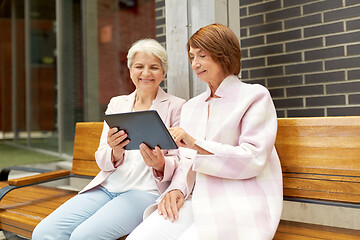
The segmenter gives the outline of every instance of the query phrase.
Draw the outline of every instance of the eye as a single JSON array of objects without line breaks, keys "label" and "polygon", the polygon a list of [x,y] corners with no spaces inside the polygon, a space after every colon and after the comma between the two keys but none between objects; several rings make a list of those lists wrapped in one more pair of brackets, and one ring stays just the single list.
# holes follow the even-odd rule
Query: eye
[{"label": "eye", "polygon": [[161,68],[160,67],[154,66],[150,68],[153,70],[157,70]]},{"label": "eye", "polygon": [[207,56],[205,55],[200,55],[200,58],[205,58]]}]

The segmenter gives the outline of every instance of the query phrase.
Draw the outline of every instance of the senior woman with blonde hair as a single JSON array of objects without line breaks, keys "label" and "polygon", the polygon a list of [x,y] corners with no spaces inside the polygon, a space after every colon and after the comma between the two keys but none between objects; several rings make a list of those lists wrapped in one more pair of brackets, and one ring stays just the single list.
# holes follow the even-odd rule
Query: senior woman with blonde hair
[{"label": "senior woman with blonde hair", "polygon": [[[261,85],[244,83],[239,78],[241,53],[238,38],[228,27],[218,24],[212,24],[199,29],[189,40],[187,46],[190,63],[199,80],[208,84],[207,91],[191,99],[183,106],[180,121],[180,127],[171,128],[170,131],[179,147],[180,165],[174,173],[171,184],[159,200],[158,211],[154,212],[131,233],[126,240],[170,240],[174,239],[189,240],[269,240],[273,238],[279,222],[282,208],[282,175],[280,163],[274,144],[277,130],[277,115],[269,91]],[[145,215],[152,210],[148,208]]]},{"label": "senior woman with blonde hair", "polygon": [[[145,144],[141,144],[140,150],[127,151],[123,148],[129,143],[127,135],[122,129],[110,128],[104,121],[104,125],[98,149],[95,154],[96,161],[101,170],[95,178],[77,195],[66,202],[47,217],[34,229],[32,240],[45,239],[63,240],[68,239],[117,239],[130,233],[142,220],[143,212],[149,205],[153,204],[158,197],[169,185],[169,181],[178,163],[178,158],[175,151],[165,151],[157,147],[153,150],[149,149]],[[110,114],[148,110],[156,110],[167,127],[178,127],[181,108],[186,101],[166,93],[159,87],[167,72],[168,66],[166,50],[154,39],[144,39],[136,42],[129,50],[127,57],[130,76],[137,89],[129,95],[118,96],[111,99],[105,113]]]}]

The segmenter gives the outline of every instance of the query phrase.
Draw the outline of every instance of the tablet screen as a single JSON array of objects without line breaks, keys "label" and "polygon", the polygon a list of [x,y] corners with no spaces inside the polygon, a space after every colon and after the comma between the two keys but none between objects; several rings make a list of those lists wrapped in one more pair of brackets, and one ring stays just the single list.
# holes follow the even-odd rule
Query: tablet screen
[{"label": "tablet screen", "polygon": [[105,115],[104,119],[110,128],[117,127],[123,130],[127,133],[130,140],[129,144],[125,146],[125,150],[134,150],[139,149],[139,145],[144,142],[149,148],[154,149],[156,145],[163,149],[176,149],[178,148],[159,115],[156,110],[150,110],[148,111],[143,111],[133,112],[114,114]]}]

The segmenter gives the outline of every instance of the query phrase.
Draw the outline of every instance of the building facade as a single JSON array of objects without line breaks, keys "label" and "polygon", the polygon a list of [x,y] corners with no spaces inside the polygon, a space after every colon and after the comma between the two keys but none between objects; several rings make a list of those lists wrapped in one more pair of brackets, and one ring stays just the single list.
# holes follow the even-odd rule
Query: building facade
[{"label": "building facade", "polygon": [[[4,142],[57,154],[71,158],[75,126],[76,122],[85,121],[102,121],[104,112],[111,97],[132,92],[134,87],[131,81],[126,63],[127,51],[133,42],[142,38],[155,38],[165,46],[165,31],[164,0],[157,1],[140,0],[0,0],[0,136]],[[162,87],[167,88],[165,82]]]}]

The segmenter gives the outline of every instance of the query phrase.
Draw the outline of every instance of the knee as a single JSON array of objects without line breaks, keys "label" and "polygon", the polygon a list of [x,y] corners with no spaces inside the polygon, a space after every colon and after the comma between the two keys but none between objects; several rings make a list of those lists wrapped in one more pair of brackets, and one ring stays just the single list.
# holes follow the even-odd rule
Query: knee
[{"label": "knee", "polygon": [[74,231],[71,235],[69,239],[70,240],[78,240],[85,239],[89,239],[89,237],[87,233],[85,232]]},{"label": "knee", "polygon": [[163,239],[159,236],[161,236],[161,233],[155,230],[156,231],[152,231],[147,228],[143,228],[143,225],[140,225],[134,229],[126,238],[126,240],[140,240],[145,239],[150,240],[154,240]]},{"label": "knee", "polygon": [[64,239],[68,239],[70,234],[72,230],[72,226],[69,226],[65,227],[58,224],[51,219],[47,218],[45,218],[37,225],[33,231],[32,236],[32,240],[53,240]]},{"label": "knee", "polygon": [[42,221],[37,225],[33,231],[32,235],[32,239],[35,240],[47,240],[56,239],[51,236],[52,228],[48,226],[47,225],[44,221]]},{"label": "knee", "polygon": [[41,239],[41,236],[43,236],[42,231],[42,229],[38,224],[33,231],[32,234],[32,238],[33,240],[37,240]]},{"label": "knee", "polygon": [[69,240],[79,240],[90,239],[94,239],[94,236],[96,236],[96,233],[93,233],[91,229],[87,229],[86,231],[80,227],[77,228],[73,230],[75,231],[72,232],[70,237]]}]

